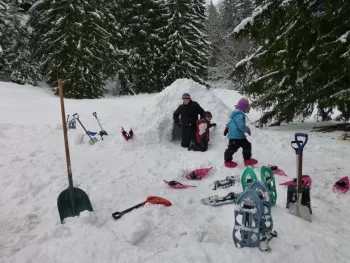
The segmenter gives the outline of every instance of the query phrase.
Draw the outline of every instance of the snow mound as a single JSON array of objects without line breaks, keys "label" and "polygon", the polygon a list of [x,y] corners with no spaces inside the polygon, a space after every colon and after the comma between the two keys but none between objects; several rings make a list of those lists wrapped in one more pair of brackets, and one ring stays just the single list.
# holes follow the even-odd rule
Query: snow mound
[{"label": "snow mound", "polygon": [[[214,122],[222,125],[229,120],[229,115],[232,110],[210,90],[209,90],[204,86],[190,79],[178,79],[156,96],[155,103],[143,108],[142,124],[139,126],[143,128],[144,141],[154,143],[158,143],[162,141],[170,141],[172,137],[173,121],[173,113],[182,102],[181,97],[183,93],[190,93],[192,100],[198,102],[201,107],[206,111],[210,111],[213,116],[212,122]],[[236,102],[232,99],[232,106]]]}]

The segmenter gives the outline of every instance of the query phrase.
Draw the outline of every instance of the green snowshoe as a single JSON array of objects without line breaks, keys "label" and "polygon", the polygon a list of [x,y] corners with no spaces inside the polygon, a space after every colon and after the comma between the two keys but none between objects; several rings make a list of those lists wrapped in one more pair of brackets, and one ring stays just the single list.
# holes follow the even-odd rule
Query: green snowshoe
[{"label": "green snowshoe", "polygon": [[247,167],[244,171],[241,178],[241,182],[243,189],[243,191],[246,190],[246,189],[252,182],[257,181],[258,181],[257,177],[254,171],[251,167]]},{"label": "green snowshoe", "polygon": [[266,166],[262,166],[260,172],[262,182],[264,183],[269,190],[271,199],[271,205],[273,206],[276,204],[277,196],[276,186],[275,179],[273,172],[270,168]]}]

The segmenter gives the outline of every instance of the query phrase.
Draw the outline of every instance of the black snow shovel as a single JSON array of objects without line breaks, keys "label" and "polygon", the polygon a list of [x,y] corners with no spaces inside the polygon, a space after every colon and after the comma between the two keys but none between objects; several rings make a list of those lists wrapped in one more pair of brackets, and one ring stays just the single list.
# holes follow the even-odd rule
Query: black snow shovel
[{"label": "black snow shovel", "polygon": [[95,113],[94,111],[93,115],[96,119],[101,129],[100,133],[99,131],[99,135],[100,135],[102,140],[103,140],[103,136],[108,136],[107,132],[103,129],[98,119],[96,111]]},{"label": "black snow shovel", "polygon": [[96,144],[94,143],[98,142],[98,139],[94,137],[91,136],[90,133],[89,133],[81,122],[79,118],[79,117],[78,113],[74,113],[76,114],[73,114],[74,119],[76,119],[80,124],[84,130],[85,132],[89,137],[90,138],[89,143],[91,145]]},{"label": "black snow shovel", "polygon": [[63,97],[63,90],[62,81],[58,80],[62,117],[64,137],[65,148],[67,168],[68,176],[69,186],[66,190],[62,191],[58,197],[57,204],[61,222],[63,224],[65,218],[70,217],[79,216],[81,212],[86,210],[93,211],[91,203],[87,194],[82,190],[73,186],[73,183],[71,166],[69,149],[67,131],[67,126],[65,116],[65,111]]},{"label": "black snow shovel", "polygon": [[[306,144],[308,140],[308,135],[304,133],[295,133],[295,141],[292,142],[292,147],[296,150],[297,156],[298,154],[297,163],[297,198],[296,202],[290,202],[288,206],[289,208],[290,213],[302,218],[310,222],[312,221],[311,218],[311,214],[310,209],[307,205],[302,205],[302,169],[303,163],[302,165],[303,157],[303,149]],[[304,137],[304,141],[298,139],[298,137]],[[293,143],[297,144],[297,147],[294,148]]]}]

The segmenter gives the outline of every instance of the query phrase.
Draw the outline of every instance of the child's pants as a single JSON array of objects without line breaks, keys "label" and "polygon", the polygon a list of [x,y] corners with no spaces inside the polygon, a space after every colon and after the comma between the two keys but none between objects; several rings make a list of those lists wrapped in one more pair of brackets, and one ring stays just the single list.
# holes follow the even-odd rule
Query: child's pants
[{"label": "child's pants", "polygon": [[190,147],[188,148],[195,151],[200,151],[205,152],[208,148],[208,142],[207,133],[205,133],[201,135],[201,139],[199,144],[197,141],[192,141],[192,143]]},{"label": "child's pants", "polygon": [[246,138],[244,139],[229,139],[229,141],[228,148],[225,150],[224,157],[225,162],[228,162],[233,160],[233,154],[236,153],[239,148],[242,148],[243,151],[242,152],[244,160],[247,160],[251,158],[251,144]]}]

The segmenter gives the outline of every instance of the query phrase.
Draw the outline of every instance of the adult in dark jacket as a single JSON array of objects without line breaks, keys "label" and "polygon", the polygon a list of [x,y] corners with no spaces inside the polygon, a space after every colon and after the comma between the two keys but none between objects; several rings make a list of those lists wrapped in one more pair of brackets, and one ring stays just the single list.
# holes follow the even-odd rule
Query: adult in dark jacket
[{"label": "adult in dark jacket", "polygon": [[[194,101],[192,101],[190,96],[187,92],[182,95],[183,104],[178,107],[173,114],[174,123],[179,126],[182,130],[181,135],[182,137],[181,146],[186,148],[190,146],[190,142],[196,140],[196,132],[197,126],[196,124],[198,120],[198,115],[200,115],[200,118],[204,118],[204,111],[198,103]],[[181,114],[181,123],[179,117]]]}]

